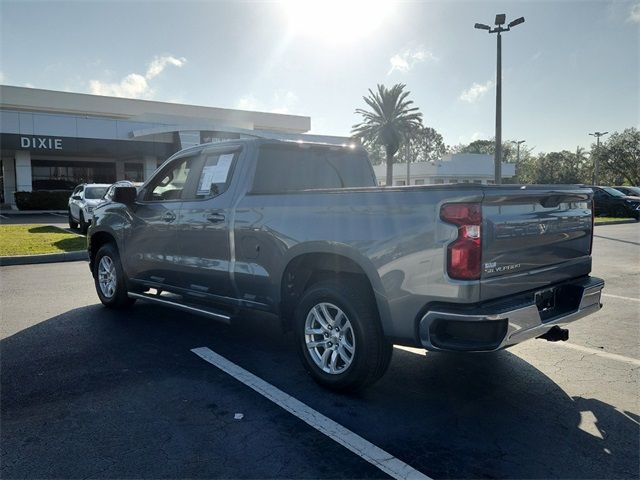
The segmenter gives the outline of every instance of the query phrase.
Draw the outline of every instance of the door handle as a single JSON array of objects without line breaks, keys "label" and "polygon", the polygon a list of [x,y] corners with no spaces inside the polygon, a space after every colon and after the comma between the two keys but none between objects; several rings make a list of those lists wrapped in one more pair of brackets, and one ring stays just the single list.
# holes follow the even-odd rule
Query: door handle
[{"label": "door handle", "polygon": [[162,220],[168,223],[169,223],[176,219],[176,215],[173,212],[169,211],[162,216]]},{"label": "door handle", "polygon": [[225,216],[222,214],[211,213],[206,216],[207,221],[211,223],[217,223],[222,222],[225,220]]}]

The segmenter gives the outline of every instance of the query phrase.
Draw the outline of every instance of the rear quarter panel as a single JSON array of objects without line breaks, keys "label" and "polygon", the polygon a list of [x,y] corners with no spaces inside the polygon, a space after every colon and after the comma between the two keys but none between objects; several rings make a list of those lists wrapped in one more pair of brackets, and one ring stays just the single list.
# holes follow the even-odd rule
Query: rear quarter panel
[{"label": "rear quarter panel", "polygon": [[438,220],[440,205],[445,202],[480,202],[482,197],[481,189],[452,186],[324,190],[282,194],[245,195],[237,206],[234,219],[235,257],[233,276],[240,298],[277,305],[280,299],[280,288],[285,267],[297,256],[309,252],[325,252],[343,255],[357,263],[368,276],[374,290],[385,333],[395,338],[415,338],[415,318],[428,301],[475,302],[479,297],[479,282],[458,282],[448,279],[445,274],[446,246],[457,234],[457,229]]}]

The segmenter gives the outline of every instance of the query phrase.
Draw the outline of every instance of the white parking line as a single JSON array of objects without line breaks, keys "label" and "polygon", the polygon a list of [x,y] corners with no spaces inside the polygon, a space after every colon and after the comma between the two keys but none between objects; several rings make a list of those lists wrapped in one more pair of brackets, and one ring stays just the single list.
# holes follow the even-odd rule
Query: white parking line
[{"label": "white parking line", "polygon": [[629,301],[640,302],[640,299],[636,298],[622,296],[605,293],[602,293],[602,296],[619,299],[625,300]]},{"label": "white parking line", "polygon": [[[549,345],[561,346],[606,358],[613,360],[629,363],[633,365],[640,366],[640,360],[631,357],[605,352],[600,350],[582,346],[566,342],[548,342]],[[419,355],[426,355],[426,351],[423,349],[394,345],[394,348],[402,350]]]},{"label": "white parking line", "polygon": [[346,428],[272,385],[223,357],[206,347],[193,348],[191,351],[206,361],[243,383],[274,403],[359,456],[395,479],[414,479],[431,480],[430,478]]},{"label": "white parking line", "polygon": [[616,354],[605,352],[600,350],[571,343],[565,342],[549,342],[550,345],[560,346],[571,349],[613,360],[631,364],[636,366],[640,366],[640,360],[634,358]]}]

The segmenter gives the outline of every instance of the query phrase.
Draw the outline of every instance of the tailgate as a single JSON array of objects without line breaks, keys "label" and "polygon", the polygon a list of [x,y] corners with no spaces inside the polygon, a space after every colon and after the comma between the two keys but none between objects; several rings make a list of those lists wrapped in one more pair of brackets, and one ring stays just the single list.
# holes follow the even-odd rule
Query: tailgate
[{"label": "tailgate", "polygon": [[591,268],[590,252],[592,232],[591,189],[571,186],[502,186],[486,188],[483,203],[481,296],[483,300],[532,289],[588,274]]}]

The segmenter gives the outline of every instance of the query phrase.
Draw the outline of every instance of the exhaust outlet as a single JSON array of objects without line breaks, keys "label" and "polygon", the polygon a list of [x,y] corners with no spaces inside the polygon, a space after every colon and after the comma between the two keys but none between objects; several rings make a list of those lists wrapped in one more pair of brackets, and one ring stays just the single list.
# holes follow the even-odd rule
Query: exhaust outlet
[{"label": "exhaust outlet", "polygon": [[554,326],[544,334],[536,338],[547,340],[551,342],[563,341],[567,341],[569,337],[569,333],[568,329],[563,329],[558,326]]}]

